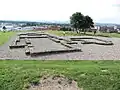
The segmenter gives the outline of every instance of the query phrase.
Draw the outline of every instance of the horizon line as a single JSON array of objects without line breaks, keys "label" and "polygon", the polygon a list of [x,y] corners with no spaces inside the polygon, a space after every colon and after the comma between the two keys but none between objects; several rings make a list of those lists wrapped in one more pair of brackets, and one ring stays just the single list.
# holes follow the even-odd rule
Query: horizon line
[{"label": "horizon line", "polygon": [[[65,21],[53,20],[38,20],[40,21],[32,20],[0,20],[1,21],[8,21],[21,22],[39,22],[37,23],[41,22],[40,23],[44,22],[53,23],[67,23],[67,24],[71,22],[69,21]],[[102,22],[95,22],[96,25],[96,23],[105,24],[120,24],[120,23],[114,23]]]}]

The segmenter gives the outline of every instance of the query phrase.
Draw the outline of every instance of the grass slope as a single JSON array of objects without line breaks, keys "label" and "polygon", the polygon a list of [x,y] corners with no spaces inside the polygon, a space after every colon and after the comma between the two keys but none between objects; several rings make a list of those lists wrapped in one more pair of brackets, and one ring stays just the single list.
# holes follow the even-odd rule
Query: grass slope
[{"label": "grass slope", "polygon": [[8,41],[11,36],[15,34],[15,32],[7,32],[3,33],[5,32],[0,32],[0,45],[1,45]]},{"label": "grass slope", "polygon": [[0,61],[0,90],[23,90],[27,87],[29,87],[29,84],[37,84],[42,76],[45,75],[57,75],[61,74],[64,75],[70,79],[73,79],[77,81],[79,86],[85,90],[119,90],[120,88],[120,61],[16,61],[12,60],[14,61]]},{"label": "grass slope", "polygon": [[[120,34],[116,33],[96,33],[95,37],[96,36],[100,36],[107,37],[115,37],[120,38]],[[53,31],[54,30],[50,30],[46,32],[60,36],[64,36],[64,31],[60,31],[55,30]],[[65,31],[66,32],[65,35],[66,36],[80,36],[82,34],[77,33],[72,31]],[[92,32],[86,32],[85,36],[94,36],[94,33]],[[83,33],[82,35],[84,35]]]}]

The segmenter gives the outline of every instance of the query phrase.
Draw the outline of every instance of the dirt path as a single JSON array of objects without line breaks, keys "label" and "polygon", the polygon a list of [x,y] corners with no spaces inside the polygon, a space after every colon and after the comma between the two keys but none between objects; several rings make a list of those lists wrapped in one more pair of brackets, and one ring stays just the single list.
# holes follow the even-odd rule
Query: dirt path
[{"label": "dirt path", "polygon": [[58,78],[58,76],[54,76],[54,77],[43,78],[40,82],[39,85],[35,85],[37,86],[33,85],[27,90],[84,90],[82,89],[81,89],[78,87],[76,82],[71,80],[68,80],[67,78],[59,76]]}]

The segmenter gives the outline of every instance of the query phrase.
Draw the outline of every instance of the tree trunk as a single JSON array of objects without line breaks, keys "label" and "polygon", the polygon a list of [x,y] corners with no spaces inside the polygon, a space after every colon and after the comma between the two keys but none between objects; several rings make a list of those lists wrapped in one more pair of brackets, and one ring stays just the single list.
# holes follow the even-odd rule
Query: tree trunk
[{"label": "tree trunk", "polygon": [[84,34],[85,35],[86,34],[86,30],[84,29],[83,28]]},{"label": "tree trunk", "polygon": [[76,32],[79,33],[77,28],[76,27]]}]

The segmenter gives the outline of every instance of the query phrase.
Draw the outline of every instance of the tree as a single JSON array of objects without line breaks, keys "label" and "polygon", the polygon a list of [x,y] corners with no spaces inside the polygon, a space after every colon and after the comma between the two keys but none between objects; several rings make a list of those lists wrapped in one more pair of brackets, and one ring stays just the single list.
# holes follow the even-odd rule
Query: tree
[{"label": "tree", "polygon": [[3,26],[3,29],[6,30],[6,28],[7,27]]},{"label": "tree", "polygon": [[35,22],[27,22],[25,26],[34,26],[39,25]]},{"label": "tree", "polygon": [[92,18],[87,15],[87,16],[84,17],[84,23],[85,21],[84,26],[84,34],[85,34],[87,29],[93,27],[94,27],[94,23],[92,19]]},{"label": "tree", "polygon": [[4,25],[3,27],[4,33],[6,29],[7,29]]},{"label": "tree", "polygon": [[77,31],[78,34],[78,30],[80,30],[83,26],[84,21],[83,23],[84,17],[84,15],[79,12],[77,12],[73,14],[70,18],[70,22],[72,27],[76,29],[75,30]]},{"label": "tree", "polygon": [[84,32],[85,35],[86,29],[93,27],[94,27],[94,23],[92,19],[90,18],[92,17],[87,16],[89,15],[85,16],[79,12],[77,12],[73,14],[72,15],[70,18],[70,22],[72,27],[75,28],[76,32],[77,30],[77,34],[79,30],[85,31]]}]

